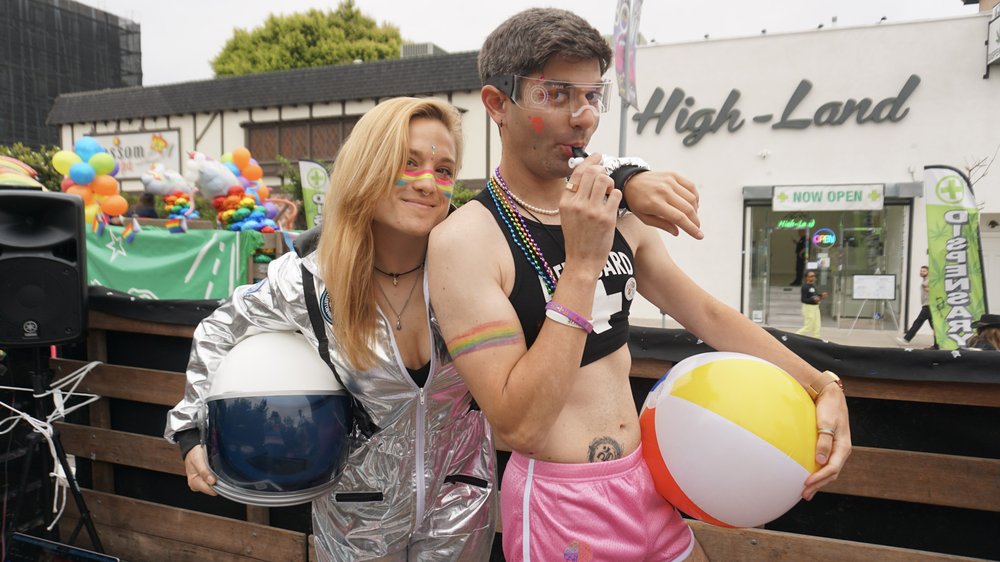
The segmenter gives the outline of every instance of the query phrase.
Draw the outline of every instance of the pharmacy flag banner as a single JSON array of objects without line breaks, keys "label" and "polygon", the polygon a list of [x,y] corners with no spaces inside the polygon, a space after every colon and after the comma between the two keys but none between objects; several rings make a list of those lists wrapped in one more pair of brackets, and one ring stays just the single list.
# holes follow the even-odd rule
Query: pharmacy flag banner
[{"label": "pharmacy flag banner", "polygon": [[237,286],[248,283],[249,258],[264,242],[264,236],[257,231],[235,232],[220,230],[191,230],[174,234],[167,229],[147,226],[128,244],[120,226],[108,225],[99,236],[93,229],[86,232],[87,250],[87,280],[89,285],[108,287],[143,299],[200,300],[223,299],[229,297]]},{"label": "pharmacy flag banner", "polygon": [[943,349],[955,349],[965,345],[974,333],[971,324],[986,312],[985,286],[980,245],[978,209],[971,185],[963,172],[947,166],[927,166],[924,170],[924,195],[928,230],[929,302],[936,342]]},{"label": "pharmacy flag banner", "polygon": [[307,229],[321,224],[326,191],[329,181],[329,173],[323,165],[317,162],[306,160],[299,160],[299,166],[303,197],[303,206],[306,219]]}]

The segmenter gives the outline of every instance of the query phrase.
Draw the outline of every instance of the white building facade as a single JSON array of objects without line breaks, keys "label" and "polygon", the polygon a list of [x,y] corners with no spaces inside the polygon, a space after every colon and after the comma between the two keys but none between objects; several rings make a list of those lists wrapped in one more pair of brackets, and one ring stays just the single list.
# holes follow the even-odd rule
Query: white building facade
[{"label": "white building facade", "polygon": [[[991,161],[1000,149],[1000,65],[986,78],[988,14],[952,19],[641,47],[637,54],[639,111],[629,110],[625,153],[646,159],[654,168],[676,170],[698,184],[704,241],[663,235],[675,260],[705,289],[760,323],[786,328],[798,324],[798,289],[788,286],[794,275],[794,238],[799,227],[808,230],[808,260],[831,295],[822,309],[824,325],[899,329],[920,310],[918,268],[926,262],[927,241],[922,194],[923,166],[943,163],[960,169]],[[63,147],[89,133],[106,145],[136,143],[136,160],[123,175],[125,189],[140,190],[139,176],[154,159],[179,170],[184,153],[195,149],[215,158],[239,145],[247,145],[269,173],[268,184],[277,183],[273,156],[330,160],[358,117],[381,100],[395,95],[430,95],[448,100],[462,110],[467,155],[459,177],[472,187],[482,186],[500,156],[500,140],[480,103],[474,52],[147,88],[73,94],[59,98],[49,121],[61,125]],[[1000,301],[1000,162],[971,171],[981,209],[987,287],[993,303]],[[894,275],[894,298],[872,301],[852,298],[859,275]],[[614,153],[619,146],[619,108],[615,102],[589,146],[591,151]],[[787,212],[775,207],[776,193],[796,198],[817,194],[818,202],[807,211]],[[634,319],[655,326],[664,320],[654,306],[640,299],[632,307]]]}]

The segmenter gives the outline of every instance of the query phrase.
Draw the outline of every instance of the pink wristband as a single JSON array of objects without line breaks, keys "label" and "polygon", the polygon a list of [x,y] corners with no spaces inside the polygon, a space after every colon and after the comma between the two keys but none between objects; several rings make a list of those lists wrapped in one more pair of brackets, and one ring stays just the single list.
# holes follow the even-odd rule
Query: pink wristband
[{"label": "pink wristband", "polygon": [[545,306],[546,316],[558,322],[568,325],[566,322],[562,322],[560,318],[554,317],[550,312],[562,317],[569,321],[573,325],[583,330],[589,334],[593,332],[593,327],[592,323],[571,309],[561,304],[554,301],[549,301]]}]

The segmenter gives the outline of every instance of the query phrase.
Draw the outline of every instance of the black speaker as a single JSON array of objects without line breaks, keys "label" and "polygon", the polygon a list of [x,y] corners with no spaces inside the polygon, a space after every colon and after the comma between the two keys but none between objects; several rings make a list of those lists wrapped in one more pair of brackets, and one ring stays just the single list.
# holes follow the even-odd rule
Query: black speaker
[{"label": "black speaker", "polygon": [[68,194],[21,190],[0,190],[0,347],[31,347],[70,342],[83,338],[86,334],[87,293],[86,288],[86,257],[83,202],[80,197]]}]

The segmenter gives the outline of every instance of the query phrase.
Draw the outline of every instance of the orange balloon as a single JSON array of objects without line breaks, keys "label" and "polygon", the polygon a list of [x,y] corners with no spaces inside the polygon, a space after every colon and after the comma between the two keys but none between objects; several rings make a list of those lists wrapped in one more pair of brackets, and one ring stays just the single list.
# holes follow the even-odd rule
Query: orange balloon
[{"label": "orange balloon", "polygon": [[93,192],[90,188],[76,185],[72,185],[65,190],[66,193],[79,196],[83,199],[85,206],[92,204],[94,196]]},{"label": "orange balloon", "polygon": [[269,188],[264,185],[260,185],[257,190],[257,194],[261,202],[263,202],[268,199],[269,195]]},{"label": "orange balloon", "polygon": [[101,175],[96,177],[89,186],[96,193],[102,195],[116,195],[119,191],[119,184],[117,180],[109,175]]},{"label": "orange balloon", "polygon": [[125,214],[127,211],[129,206],[127,200],[120,195],[115,195],[107,196],[101,204],[101,210],[105,213],[112,216],[117,216]]},{"label": "orange balloon", "polygon": [[242,171],[250,164],[251,154],[247,148],[241,146],[233,150],[231,154],[232,156],[232,162]]},{"label": "orange balloon", "polygon": [[258,164],[249,163],[246,167],[242,168],[241,169],[243,176],[248,180],[252,181],[256,181],[260,179],[263,175],[263,171],[260,165]]}]

